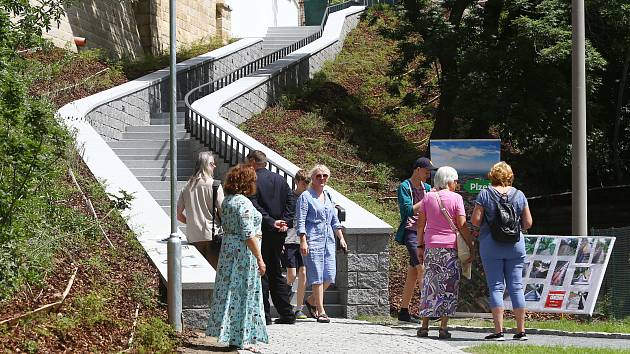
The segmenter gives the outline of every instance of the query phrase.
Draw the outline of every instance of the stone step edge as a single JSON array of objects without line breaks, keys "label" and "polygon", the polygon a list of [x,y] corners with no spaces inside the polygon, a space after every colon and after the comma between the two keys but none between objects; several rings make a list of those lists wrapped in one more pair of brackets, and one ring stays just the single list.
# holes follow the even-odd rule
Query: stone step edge
[{"label": "stone step edge", "polygon": [[[529,334],[552,335],[572,337],[597,338],[618,339],[630,339],[630,333],[620,333],[598,332],[575,332],[551,329],[533,328],[526,328],[526,333]],[[469,332],[488,333],[488,334],[493,331],[493,327],[461,326],[463,325],[450,325],[447,327],[451,330],[456,330]],[[390,325],[389,327],[402,329],[405,330],[417,330],[420,325],[397,324],[399,325]],[[429,329],[439,329],[439,326],[430,326]],[[513,333],[512,328],[505,333]]]}]

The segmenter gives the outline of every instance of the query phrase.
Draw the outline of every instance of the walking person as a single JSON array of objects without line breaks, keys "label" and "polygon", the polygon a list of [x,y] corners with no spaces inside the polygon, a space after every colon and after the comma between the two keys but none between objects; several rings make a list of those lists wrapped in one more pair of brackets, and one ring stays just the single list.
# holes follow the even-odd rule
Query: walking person
[{"label": "walking person", "polygon": [[417,224],[420,202],[431,189],[431,185],[426,182],[432,171],[437,169],[428,158],[422,157],[415,160],[413,164],[412,173],[411,177],[403,181],[398,188],[398,201],[401,218],[401,222],[398,228],[396,236],[396,240],[406,245],[409,256],[409,264],[398,316],[398,321],[417,321],[418,318],[413,318],[408,309],[417,283],[422,287],[422,282],[424,275],[424,266],[418,257],[417,250],[418,243],[417,234]]},{"label": "walking person", "polygon": [[257,348],[253,347],[257,342],[268,343],[268,335],[263,315],[261,276],[265,274],[266,266],[260,251],[261,226],[262,216],[254,207],[248,197],[254,194],[256,189],[256,174],[249,166],[239,165],[230,169],[225,179],[225,190],[227,194],[222,204],[224,232],[206,334],[217,338],[218,343],[225,343],[237,348],[258,352]]},{"label": "walking person", "polygon": [[[466,225],[466,217],[462,195],[455,193],[458,185],[458,173],[453,167],[443,166],[438,169],[434,178],[436,192],[430,192],[422,200],[419,207],[419,215],[417,225],[417,232],[419,243],[417,250],[418,256],[425,266],[425,276],[421,295],[420,312],[422,319],[422,324],[416,335],[420,337],[428,337],[428,326],[430,317],[437,317],[441,318],[438,339],[447,339],[451,337],[447,327],[449,317],[453,316],[457,309],[461,268],[457,250],[457,233],[461,233],[468,247],[472,249],[472,237]],[[473,254],[470,258],[465,262],[469,263],[473,261]]]},{"label": "walking person", "polygon": [[477,197],[471,219],[472,225],[478,228],[478,238],[480,246],[480,254],[490,294],[489,299],[495,328],[494,333],[485,337],[486,340],[504,340],[503,325],[503,317],[504,311],[503,296],[506,285],[510,297],[517,326],[516,334],[512,337],[516,340],[528,340],[525,331],[525,303],[522,279],[522,272],[526,255],[524,239],[519,229],[520,238],[515,242],[501,242],[496,240],[491,230],[491,225],[497,221],[497,203],[502,197],[511,204],[520,220],[517,220],[522,230],[528,230],[532,225],[532,218],[525,195],[520,191],[512,186],[514,175],[510,165],[502,161],[493,165],[488,175],[491,183],[490,187],[481,191]]},{"label": "walking person", "polygon": [[[306,285],[306,270],[300,250],[300,240],[295,227],[297,223],[294,219],[294,227],[288,229],[284,247],[283,258],[283,262],[287,270],[287,283],[293,290],[293,284],[297,281],[296,305],[294,311],[296,319],[305,319],[308,317],[303,313],[303,308]],[[294,177],[295,183],[295,188],[293,192],[296,199],[307,189],[311,179],[304,170],[299,170]]]},{"label": "walking person", "polygon": [[266,323],[270,325],[271,321],[269,294],[280,317],[274,321],[279,324],[295,324],[295,315],[289,299],[290,289],[282,273],[281,259],[287,231],[292,226],[295,213],[295,201],[293,193],[285,178],[267,169],[267,157],[262,151],[254,150],[247,155],[248,164],[254,168],[257,176],[256,185],[256,194],[251,199],[254,206],[262,215],[262,255],[267,267],[266,274],[262,277],[263,298]]},{"label": "walking person", "polygon": [[329,193],[324,188],[330,176],[330,170],[324,165],[316,165],[311,171],[311,187],[301,194],[297,201],[296,212],[296,227],[300,240],[300,249],[306,267],[307,281],[312,288],[312,295],[306,299],[305,304],[311,316],[321,323],[329,323],[330,321],[323,306],[324,291],[335,281],[336,273],[336,249],[335,234],[343,250],[347,252],[347,245],[345,241],[334,203]]},{"label": "walking person", "polygon": [[[220,206],[224,198],[223,188],[219,186],[213,190],[214,179],[213,174],[215,168],[214,157],[210,151],[199,152],[194,172],[180,193],[177,203],[177,220],[187,225],[186,232],[187,241],[198,249],[199,251],[215,270],[217,269],[218,258],[220,250],[220,246],[213,237],[217,234],[220,224],[217,218],[220,212]],[[215,190],[217,195],[213,196]]]}]

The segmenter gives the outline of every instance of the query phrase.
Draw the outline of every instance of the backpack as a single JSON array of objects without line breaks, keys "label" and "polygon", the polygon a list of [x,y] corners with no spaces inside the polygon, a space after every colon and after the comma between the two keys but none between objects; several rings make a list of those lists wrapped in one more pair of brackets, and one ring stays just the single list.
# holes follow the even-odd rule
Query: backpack
[{"label": "backpack", "polygon": [[[499,191],[494,192],[489,190],[490,199],[495,205],[496,212],[494,220],[490,223],[486,215],[486,219],[489,225],[492,237],[495,241],[503,243],[515,243],[520,240],[521,230],[520,215],[518,215],[515,207],[509,199],[509,196],[506,192],[499,195]],[[513,200],[516,193],[514,193],[512,199]]]}]

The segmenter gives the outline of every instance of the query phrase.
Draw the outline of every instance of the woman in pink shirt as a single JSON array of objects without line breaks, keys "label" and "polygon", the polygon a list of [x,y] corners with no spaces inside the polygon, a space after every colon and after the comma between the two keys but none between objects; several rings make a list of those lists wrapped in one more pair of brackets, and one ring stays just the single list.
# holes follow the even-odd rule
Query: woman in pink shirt
[{"label": "woman in pink shirt", "polygon": [[[425,277],[421,295],[420,312],[422,319],[422,325],[416,334],[420,337],[428,337],[428,323],[430,317],[441,317],[441,322],[438,339],[447,339],[451,337],[447,329],[448,318],[456,312],[458,300],[459,281],[461,272],[461,267],[458,259],[456,231],[461,233],[469,247],[472,249],[472,238],[466,224],[465,211],[462,196],[454,192],[458,185],[458,175],[455,169],[446,165],[438,169],[434,178],[434,186],[437,191],[428,193],[421,201],[419,216],[417,224],[417,233],[419,242],[418,249],[419,258],[424,261],[425,269]],[[472,262],[472,257],[466,262]]]}]

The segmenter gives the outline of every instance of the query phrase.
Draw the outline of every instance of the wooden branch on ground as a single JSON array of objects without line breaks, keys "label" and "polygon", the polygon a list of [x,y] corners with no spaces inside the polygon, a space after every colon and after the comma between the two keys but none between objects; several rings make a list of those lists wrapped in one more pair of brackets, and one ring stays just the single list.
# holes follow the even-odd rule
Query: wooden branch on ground
[{"label": "wooden branch on ground", "polygon": [[19,320],[23,318],[29,317],[37,313],[50,311],[52,309],[59,309],[63,305],[64,301],[68,294],[72,285],[78,270],[76,267],[73,273],[60,300],[40,307],[36,309],[14,317],[4,320],[0,321],[0,325],[9,324],[7,325],[12,325]]},{"label": "wooden branch on ground", "polygon": [[350,164],[339,160],[331,156],[330,157],[331,159],[336,161],[340,163],[341,164],[358,169],[361,169],[361,167],[356,165]]},{"label": "wooden branch on ground", "polygon": [[57,310],[59,310],[60,309],[69,293],[72,286],[75,278],[78,271],[78,266],[74,271],[68,283],[60,301],[60,302],[59,306]]},{"label": "wooden branch on ground", "polygon": [[135,312],[134,319],[132,326],[131,334],[130,337],[128,341],[128,347],[131,348],[134,338],[135,330],[135,326],[136,328],[139,312],[140,304],[137,304]]},{"label": "wooden branch on ground", "polygon": [[397,196],[387,196],[383,197],[381,197],[378,199],[382,201],[389,200],[393,200],[397,199]]},{"label": "wooden branch on ground", "polygon": [[442,95],[440,94],[437,95],[428,101],[427,104],[433,103],[435,101]]},{"label": "wooden branch on ground", "polygon": [[90,200],[82,190],[76,179],[74,174],[71,168],[68,168],[68,172],[73,182],[81,194],[84,201],[88,207],[94,218],[98,226],[108,243],[111,248],[115,248],[115,247],[100,224],[99,219],[92,204]]}]

